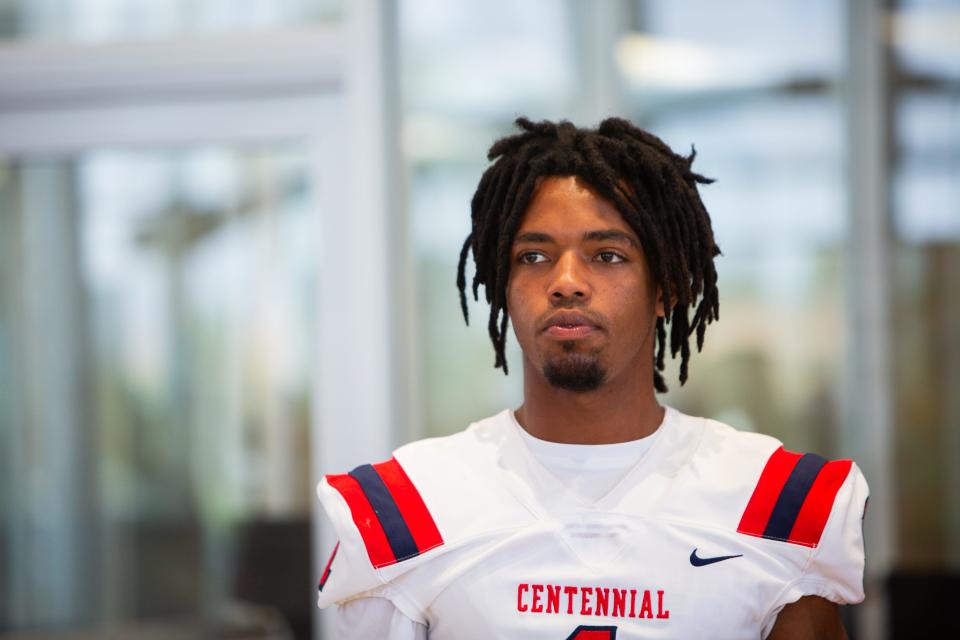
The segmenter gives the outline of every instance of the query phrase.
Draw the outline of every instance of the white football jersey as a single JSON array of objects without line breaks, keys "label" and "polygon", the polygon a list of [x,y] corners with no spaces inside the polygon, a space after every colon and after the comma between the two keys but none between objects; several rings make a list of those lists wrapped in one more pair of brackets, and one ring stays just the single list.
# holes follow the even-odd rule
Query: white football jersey
[{"label": "white football jersey", "polygon": [[510,410],[484,420],[453,436],[419,441],[400,448],[388,462],[361,466],[346,474],[326,476],[317,489],[340,539],[322,574],[318,604],[322,607],[375,593],[384,594],[410,619],[428,625],[431,640],[476,640],[501,637],[561,640],[627,640],[635,638],[759,638],[768,634],[781,608],[805,595],[817,595],[842,605],[862,601],[863,556],[862,523],[868,489],[862,474],[850,460],[827,461],[817,455],[789,453],[772,437],[737,431],[719,422],[687,416],[668,407],[659,435],[647,452],[614,488],[594,502],[575,494],[538,462],[526,447]]}]

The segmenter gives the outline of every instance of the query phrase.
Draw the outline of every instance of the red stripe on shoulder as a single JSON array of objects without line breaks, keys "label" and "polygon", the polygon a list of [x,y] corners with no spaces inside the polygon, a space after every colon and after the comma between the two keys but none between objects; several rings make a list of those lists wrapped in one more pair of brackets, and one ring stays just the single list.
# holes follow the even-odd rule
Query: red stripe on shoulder
[{"label": "red stripe on shoulder", "polygon": [[767,462],[739,523],[737,532],[762,537],[781,491],[789,476],[802,454],[786,451],[782,446],[773,452]]},{"label": "red stripe on shoulder", "polygon": [[852,460],[835,460],[827,463],[821,470],[814,482],[800,510],[789,536],[789,541],[812,546],[817,546],[832,509],[837,493],[848,475],[852,466]]},{"label": "red stripe on shoulder", "polygon": [[397,505],[405,522],[413,537],[419,552],[423,553],[443,544],[443,540],[434,520],[430,513],[419,492],[402,467],[394,457],[387,461],[373,465],[375,469],[384,482]]},{"label": "red stripe on shoulder", "polygon": [[330,555],[328,560],[322,572],[319,583],[319,590],[322,591],[328,579],[331,572],[331,567],[339,549],[340,543],[338,540]]},{"label": "red stripe on shoulder", "polygon": [[357,480],[348,474],[326,475],[327,483],[340,493],[349,506],[352,518],[360,533],[372,564],[377,568],[396,563],[396,558],[390,546],[385,532],[370,503]]}]

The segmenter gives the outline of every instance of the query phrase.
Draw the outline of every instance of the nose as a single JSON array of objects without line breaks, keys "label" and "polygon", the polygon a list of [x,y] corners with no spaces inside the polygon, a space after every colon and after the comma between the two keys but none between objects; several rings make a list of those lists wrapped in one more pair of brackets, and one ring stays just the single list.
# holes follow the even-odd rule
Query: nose
[{"label": "nose", "polygon": [[586,272],[586,268],[579,257],[572,252],[563,253],[553,269],[553,278],[550,283],[548,294],[556,302],[575,299],[584,302],[588,300],[592,292]]}]

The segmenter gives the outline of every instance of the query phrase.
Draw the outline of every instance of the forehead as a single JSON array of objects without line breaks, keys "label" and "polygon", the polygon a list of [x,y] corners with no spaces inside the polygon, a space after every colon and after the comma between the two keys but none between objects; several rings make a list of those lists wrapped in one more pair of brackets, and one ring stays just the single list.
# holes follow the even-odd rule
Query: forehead
[{"label": "forehead", "polygon": [[635,235],[614,204],[602,196],[587,182],[577,176],[552,176],[542,179],[521,221],[518,231],[541,230],[548,228],[554,231],[563,230],[574,232],[578,234],[587,228],[591,230],[603,228],[621,230]]}]

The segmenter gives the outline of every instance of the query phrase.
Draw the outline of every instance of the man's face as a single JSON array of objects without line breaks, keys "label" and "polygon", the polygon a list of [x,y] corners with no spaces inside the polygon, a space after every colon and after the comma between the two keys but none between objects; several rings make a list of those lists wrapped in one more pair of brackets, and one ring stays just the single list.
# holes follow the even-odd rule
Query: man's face
[{"label": "man's face", "polygon": [[525,361],[525,373],[538,372],[553,386],[576,392],[592,391],[625,373],[639,374],[641,366],[652,370],[655,317],[664,313],[637,236],[611,202],[598,195],[588,184],[574,177],[550,177],[543,180],[521,222],[511,249],[511,269],[507,287],[507,309]]}]

